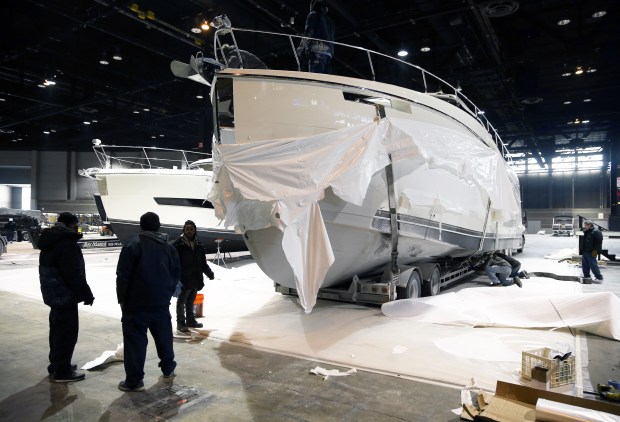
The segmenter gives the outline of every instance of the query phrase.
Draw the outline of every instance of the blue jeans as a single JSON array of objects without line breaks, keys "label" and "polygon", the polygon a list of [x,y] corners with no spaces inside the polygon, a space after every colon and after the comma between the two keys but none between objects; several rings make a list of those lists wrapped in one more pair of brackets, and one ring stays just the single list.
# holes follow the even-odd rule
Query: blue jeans
[{"label": "blue jeans", "polygon": [[485,270],[486,273],[491,280],[493,284],[497,284],[501,283],[502,285],[507,286],[513,284],[513,279],[508,280],[507,277],[511,274],[512,270],[511,267],[496,265],[489,265]]},{"label": "blue jeans", "polygon": [[123,312],[122,319],[122,324],[124,347],[124,366],[126,374],[125,382],[128,387],[135,388],[143,379],[148,340],[147,335],[149,329],[154,340],[158,356],[160,360],[159,364],[163,374],[169,374],[173,372],[176,366],[174,359],[173,340],[171,318],[168,306],[163,307],[145,308]]},{"label": "blue jeans", "polygon": [[590,251],[583,251],[582,258],[582,266],[583,274],[586,278],[590,277],[590,269],[594,275],[596,279],[601,279],[603,278],[600,272],[596,258],[591,256],[592,252]]},{"label": "blue jeans", "polygon": [[331,73],[331,61],[332,57],[324,54],[310,53],[308,65],[309,72],[316,73]]}]

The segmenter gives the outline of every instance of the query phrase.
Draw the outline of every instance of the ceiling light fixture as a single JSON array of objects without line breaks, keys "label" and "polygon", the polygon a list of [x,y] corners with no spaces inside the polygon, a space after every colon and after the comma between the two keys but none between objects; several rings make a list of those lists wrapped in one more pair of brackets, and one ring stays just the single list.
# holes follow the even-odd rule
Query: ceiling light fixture
[{"label": "ceiling light fixture", "polygon": [[202,31],[207,31],[211,28],[210,27],[209,23],[206,20],[201,23],[200,27]]},{"label": "ceiling light fixture", "polygon": [[566,77],[571,76],[571,73],[570,72],[566,72],[561,75],[562,77]]},{"label": "ceiling light fixture", "polygon": [[46,86],[49,86],[56,85],[56,82],[54,80],[50,79],[45,79],[44,83],[42,83]]},{"label": "ceiling light fixture", "polygon": [[151,110],[148,108],[143,108],[143,111],[147,112]]},{"label": "ceiling light fixture", "polygon": [[576,68],[575,75],[580,75],[584,73],[583,67],[579,66]]},{"label": "ceiling light fixture", "polygon": [[46,129],[42,132],[45,134],[50,134],[50,133],[49,129]]},{"label": "ceiling light fixture", "polygon": [[563,104],[567,105],[573,103],[569,100],[566,101],[565,100]]},{"label": "ceiling light fixture", "polygon": [[606,11],[602,10],[600,11],[596,11],[598,12],[593,13],[592,17],[595,18],[599,18],[604,16],[608,13]]},{"label": "ceiling light fixture", "polygon": [[580,123],[585,124],[586,124],[590,122],[590,120],[584,120]]},{"label": "ceiling light fixture", "polygon": [[480,115],[482,115],[486,113],[482,110],[479,110],[478,113]]},{"label": "ceiling light fixture", "polygon": [[557,22],[557,25],[562,26],[564,26],[570,23],[571,22],[570,19],[562,19]]},{"label": "ceiling light fixture", "polygon": [[597,71],[597,69],[595,68],[590,67],[585,71],[588,73],[593,73]]},{"label": "ceiling light fixture", "polygon": [[195,98],[199,99],[203,99],[204,97],[204,96],[199,94],[195,96],[197,97]]},{"label": "ceiling light fixture", "polygon": [[102,65],[109,65],[109,60],[108,62],[105,58],[101,58],[103,59],[99,60],[99,63]]},{"label": "ceiling light fixture", "polygon": [[114,60],[118,61],[122,61],[123,59],[119,52],[115,53],[112,57]]},{"label": "ceiling light fixture", "polygon": [[89,125],[92,123],[89,121],[84,121],[83,124],[85,125]]},{"label": "ceiling light fixture", "polygon": [[593,101],[589,98],[586,98],[582,101],[585,102],[590,102]]},{"label": "ceiling light fixture", "polygon": [[404,50],[399,50],[401,51],[398,51],[397,55],[400,57],[404,57],[408,55],[408,51]]},{"label": "ceiling light fixture", "polygon": [[133,110],[133,114],[138,114],[141,113],[137,110]]},{"label": "ceiling light fixture", "polygon": [[424,46],[420,48],[420,51],[423,52],[428,52],[432,49],[431,48],[427,46]]}]

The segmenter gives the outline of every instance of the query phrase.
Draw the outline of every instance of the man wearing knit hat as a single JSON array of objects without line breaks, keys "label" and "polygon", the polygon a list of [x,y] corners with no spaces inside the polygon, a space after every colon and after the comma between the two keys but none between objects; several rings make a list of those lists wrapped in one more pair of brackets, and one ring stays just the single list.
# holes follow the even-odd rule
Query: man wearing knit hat
[{"label": "man wearing knit hat", "polygon": [[198,291],[204,287],[203,274],[207,275],[210,280],[214,280],[214,274],[207,263],[204,245],[196,238],[197,232],[195,223],[191,220],[187,220],[184,225],[183,230],[183,234],[172,243],[178,253],[181,265],[181,278],[182,288],[177,300],[177,330],[182,333],[189,333],[189,327],[198,328],[204,327],[201,323],[197,322],[194,312],[194,302]]},{"label": "man wearing knit hat", "polygon": [[135,392],[144,391],[144,368],[148,340],[147,329],[152,334],[160,361],[159,364],[164,378],[173,377],[175,367],[171,318],[169,306],[180,275],[179,259],[176,250],[168,241],[166,234],[158,232],[160,225],[158,214],[148,212],[140,217],[141,232],[124,245],[119,256],[117,268],[117,298],[122,310],[122,323],[124,347],[124,366],[126,374],[125,380],[119,383],[118,388],[126,392]]},{"label": "man wearing knit hat", "polygon": [[68,212],[63,212],[59,216],[56,224],[52,227],[43,230],[39,239],[38,246],[40,250],[39,263],[40,284],[44,303],[50,306],[49,323],[50,328],[49,337],[49,343],[50,347],[48,373],[52,382],[63,383],[79,381],[86,377],[83,373],[76,372],[77,366],[71,363],[72,356],[78,339],[79,324],[78,303],[82,302],[86,305],[93,305],[94,299],[92,292],[86,280],[85,265],[82,251],[76,242],[83,236],[77,232],[79,220],[77,216]]}]

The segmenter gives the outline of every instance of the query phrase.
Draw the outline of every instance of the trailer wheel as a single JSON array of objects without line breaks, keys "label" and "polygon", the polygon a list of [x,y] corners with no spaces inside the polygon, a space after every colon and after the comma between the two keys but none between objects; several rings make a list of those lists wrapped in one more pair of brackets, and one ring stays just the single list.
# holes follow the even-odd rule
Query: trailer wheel
[{"label": "trailer wheel", "polygon": [[441,275],[439,267],[435,267],[432,272],[431,276],[423,285],[423,296],[434,296],[439,294],[440,288],[440,281]]},{"label": "trailer wheel", "polygon": [[406,286],[405,287],[397,286],[397,299],[403,299],[416,298],[420,297],[422,284],[420,274],[416,271],[412,271]]}]

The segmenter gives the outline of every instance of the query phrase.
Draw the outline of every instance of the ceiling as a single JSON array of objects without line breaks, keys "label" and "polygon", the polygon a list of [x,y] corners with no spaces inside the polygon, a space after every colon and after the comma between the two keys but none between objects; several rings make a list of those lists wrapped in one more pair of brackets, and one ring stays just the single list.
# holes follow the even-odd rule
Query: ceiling
[{"label": "ceiling", "polygon": [[[205,148],[210,138],[210,115],[205,106],[209,95],[201,85],[174,77],[170,71],[171,60],[186,61],[200,50],[212,57],[213,33],[195,34],[189,31],[198,15],[210,19],[225,12],[235,27],[300,34],[310,2],[303,0],[131,0],[2,0],[0,10],[0,150],[88,150],[94,137],[106,144],[141,145],[189,149]],[[367,0],[329,0],[330,14],[336,25],[336,41],[361,46],[392,56],[403,47],[410,52],[405,59],[464,89],[463,93],[484,111],[511,151],[529,151],[536,157],[551,157],[558,149],[602,146],[606,152],[613,142],[619,142],[620,99],[620,1],[533,0],[529,1]],[[368,64],[339,57],[337,48],[333,73],[344,74]],[[252,51],[269,65],[278,61],[280,46],[253,47]],[[57,84],[40,88],[46,78],[53,79]],[[578,66],[591,71],[575,75]],[[432,48],[427,53],[419,50],[424,44]],[[599,10],[607,13],[601,17],[592,17]],[[567,25],[556,24],[563,19],[571,20]],[[109,65],[99,63],[104,55]],[[120,53],[122,61],[111,58]]]}]

